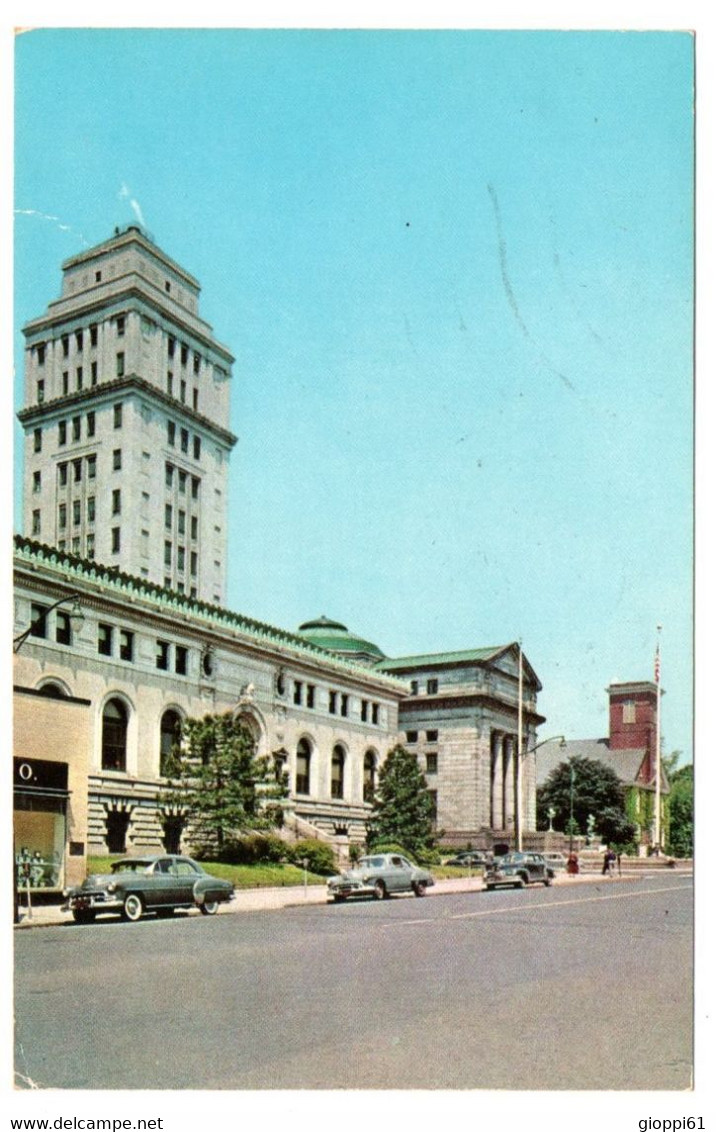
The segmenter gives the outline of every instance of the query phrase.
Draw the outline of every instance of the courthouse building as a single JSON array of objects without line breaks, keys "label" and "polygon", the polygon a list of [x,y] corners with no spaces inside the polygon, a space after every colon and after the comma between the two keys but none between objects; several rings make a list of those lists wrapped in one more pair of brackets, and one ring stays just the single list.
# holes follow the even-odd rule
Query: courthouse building
[{"label": "courthouse building", "polygon": [[[163,801],[164,763],[182,718],[230,710],[250,726],[260,754],[272,755],[289,773],[286,834],[326,837],[340,848],[363,840],[380,764],[399,738],[418,754],[433,796],[436,825],[450,839],[484,844],[515,833],[517,782],[521,782],[524,827],[534,827],[534,746],[539,681],[525,658],[520,683],[518,645],[393,660],[337,622],[320,617],[289,633],[226,609],[228,459],[236,439],[228,427],[233,357],[199,314],[199,282],[165,254],[137,224],[63,263],[62,296],[25,326],[25,403],[18,415],[25,431],[23,536],[15,539],[15,854],[35,863],[35,887],[56,888],[83,875],[87,854],[177,848],[185,833],[180,815]],[[517,775],[518,719],[523,725],[523,765]]]}]

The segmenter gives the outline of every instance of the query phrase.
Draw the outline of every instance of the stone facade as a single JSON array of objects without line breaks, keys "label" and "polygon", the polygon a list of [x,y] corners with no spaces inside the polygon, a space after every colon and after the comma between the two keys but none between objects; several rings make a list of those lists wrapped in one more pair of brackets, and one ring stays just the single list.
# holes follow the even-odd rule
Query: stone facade
[{"label": "stone facade", "polygon": [[232,355],[214,338],[210,326],[198,316],[199,283],[159,250],[138,226],[131,226],[103,244],[63,263],[63,296],[49,305],[45,314],[25,325],[25,404],[19,416],[25,430],[24,531],[35,539],[217,605],[224,601],[226,584],[228,458],[236,439],[228,428]]}]

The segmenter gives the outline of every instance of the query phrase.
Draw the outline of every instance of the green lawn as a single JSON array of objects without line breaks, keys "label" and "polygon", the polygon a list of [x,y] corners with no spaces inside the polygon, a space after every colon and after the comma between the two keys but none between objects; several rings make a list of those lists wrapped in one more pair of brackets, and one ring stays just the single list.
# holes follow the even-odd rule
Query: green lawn
[{"label": "green lawn", "polygon": [[[238,888],[277,887],[304,884],[304,870],[289,864],[230,865],[218,862],[201,862],[203,868],[212,875],[229,880]],[[109,872],[111,863],[124,857],[125,855],[100,857],[96,856],[88,858],[88,873],[92,874]],[[307,879],[310,885],[325,885],[326,877],[309,873]]]}]

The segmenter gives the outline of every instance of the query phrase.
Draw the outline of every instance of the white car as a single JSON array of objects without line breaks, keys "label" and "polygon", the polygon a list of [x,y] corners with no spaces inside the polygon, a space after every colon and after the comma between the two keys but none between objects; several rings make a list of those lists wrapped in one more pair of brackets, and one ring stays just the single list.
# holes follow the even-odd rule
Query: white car
[{"label": "white car", "polygon": [[386,853],[362,857],[353,868],[327,880],[328,894],[336,902],[341,902],[351,896],[371,896],[375,899],[383,899],[397,893],[413,892],[417,898],[424,896],[427,888],[436,882],[429,872],[413,864],[403,856],[392,853]]}]

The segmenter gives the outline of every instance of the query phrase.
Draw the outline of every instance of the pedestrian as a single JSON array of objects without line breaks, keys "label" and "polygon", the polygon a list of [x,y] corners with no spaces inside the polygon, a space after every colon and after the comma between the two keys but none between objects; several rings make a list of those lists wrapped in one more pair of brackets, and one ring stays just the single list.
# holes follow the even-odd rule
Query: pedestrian
[{"label": "pedestrian", "polygon": [[570,852],[567,859],[566,871],[570,875],[575,875],[579,873],[579,863],[577,854],[574,852]]},{"label": "pedestrian", "polygon": [[616,855],[613,850],[607,847],[603,860],[602,875],[606,875],[613,876],[614,863],[616,859]]}]

